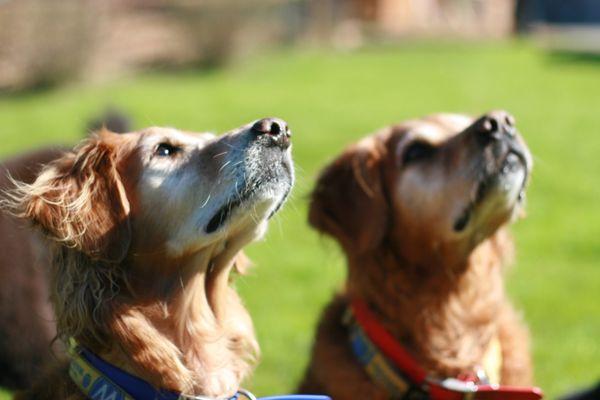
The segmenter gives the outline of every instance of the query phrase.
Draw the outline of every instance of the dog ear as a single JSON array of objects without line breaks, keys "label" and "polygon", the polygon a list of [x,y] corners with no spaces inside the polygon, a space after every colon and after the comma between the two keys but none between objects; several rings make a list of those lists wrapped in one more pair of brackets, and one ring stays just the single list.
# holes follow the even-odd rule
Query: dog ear
[{"label": "dog ear", "polygon": [[40,226],[49,237],[69,247],[73,247],[94,259],[112,262],[121,262],[128,252],[131,239],[131,230],[129,216],[130,206],[116,166],[117,145],[116,134],[105,131],[86,140],[72,152],[49,164],[40,174],[33,184],[29,185],[17,183],[17,187],[10,197],[19,216],[33,221],[35,225]]},{"label": "dog ear", "polygon": [[376,248],[384,238],[388,224],[387,220],[389,209],[384,193],[382,171],[382,165],[385,149],[374,137],[351,147],[323,171],[312,194],[309,215],[309,221],[311,225],[320,231],[330,235],[337,239],[347,252],[357,254]]}]

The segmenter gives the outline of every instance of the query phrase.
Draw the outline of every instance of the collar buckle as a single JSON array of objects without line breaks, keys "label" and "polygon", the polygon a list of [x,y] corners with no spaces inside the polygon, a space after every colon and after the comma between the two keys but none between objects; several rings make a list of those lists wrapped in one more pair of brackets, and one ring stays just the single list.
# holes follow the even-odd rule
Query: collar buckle
[{"label": "collar buckle", "polygon": [[250,391],[243,389],[239,389],[233,397],[221,398],[215,398],[199,395],[194,395],[180,394],[177,400],[258,400]]},{"label": "collar buckle", "polygon": [[239,389],[236,395],[236,399],[242,400],[241,399],[245,398],[249,400],[257,400],[256,396],[254,394],[247,390],[243,389]]},{"label": "collar buckle", "polygon": [[473,393],[477,392],[478,388],[477,383],[470,381],[464,381],[459,379],[453,378],[446,378],[441,380],[427,379],[431,383],[440,386],[445,389],[450,391],[464,393]]}]

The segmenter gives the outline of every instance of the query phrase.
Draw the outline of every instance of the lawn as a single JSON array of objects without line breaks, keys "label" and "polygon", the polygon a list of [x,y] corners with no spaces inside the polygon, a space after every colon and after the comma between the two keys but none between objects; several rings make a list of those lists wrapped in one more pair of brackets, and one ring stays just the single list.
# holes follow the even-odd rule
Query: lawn
[{"label": "lawn", "polygon": [[307,197],[319,169],[346,144],[388,123],[437,111],[452,111],[476,114],[499,107],[511,110],[536,159],[528,200],[528,217],[514,225],[518,253],[515,268],[509,271],[508,288],[515,303],[522,309],[532,331],[537,382],[544,388],[550,398],[600,378],[600,102],[600,63],[594,60],[550,56],[525,43],[475,44],[432,43],[397,46],[370,47],[354,52],[335,52],[320,50],[286,51],[258,57],[222,70],[210,72],[155,73],[101,85],[78,85],[46,92],[0,98],[1,156],[48,143],[72,143],[81,136],[85,119],[111,103],[129,111],[137,126],[169,125],[184,129],[224,131],[263,116],[280,116],[288,121],[294,133],[294,152],[299,179],[288,207],[273,221],[266,239],[247,250],[256,265],[251,274],[236,283],[254,319],[263,351],[262,363],[247,386],[262,395],[293,391],[307,361],[313,329],[321,308],[339,287],[344,275],[344,261],[335,244],[313,232],[306,224]]}]

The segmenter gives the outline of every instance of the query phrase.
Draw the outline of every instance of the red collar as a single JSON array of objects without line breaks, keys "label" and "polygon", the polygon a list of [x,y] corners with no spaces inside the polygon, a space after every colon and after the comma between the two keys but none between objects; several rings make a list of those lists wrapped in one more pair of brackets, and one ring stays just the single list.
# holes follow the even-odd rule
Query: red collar
[{"label": "red collar", "polygon": [[[406,387],[416,388],[424,394],[426,398],[433,400],[538,400],[543,397],[541,389],[536,387],[517,387],[475,383],[452,378],[442,380],[431,378],[427,373],[378,321],[363,301],[355,299],[351,303],[350,308],[353,318],[351,341],[354,352],[373,378],[377,379],[380,372],[384,375],[389,374],[385,364],[391,364],[391,370],[396,372],[397,376],[392,381],[403,380]],[[386,358],[383,362],[381,357],[376,356],[380,353]]]}]

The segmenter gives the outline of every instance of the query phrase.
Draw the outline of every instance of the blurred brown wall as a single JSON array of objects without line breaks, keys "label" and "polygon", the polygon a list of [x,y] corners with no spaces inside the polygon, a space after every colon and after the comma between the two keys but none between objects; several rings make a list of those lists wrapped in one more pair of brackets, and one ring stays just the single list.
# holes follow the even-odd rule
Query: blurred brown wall
[{"label": "blurred brown wall", "polygon": [[178,67],[183,65],[212,66],[219,65],[240,54],[246,53],[271,43],[284,43],[298,40],[312,32],[320,33],[322,28],[331,25],[329,17],[321,12],[324,4],[328,10],[334,0],[69,0],[2,0],[0,4],[0,89],[20,89],[47,86],[78,79],[100,79],[149,67]]},{"label": "blurred brown wall", "polygon": [[393,36],[438,36],[492,38],[505,37],[513,33],[515,0],[355,0],[362,15],[366,18],[375,22],[378,28],[385,34]]},{"label": "blurred brown wall", "polygon": [[326,43],[348,47],[359,45],[382,34],[387,37],[444,36],[501,37],[512,33],[514,0],[0,0],[0,90],[15,90],[50,86],[75,80],[97,80],[150,67],[217,66],[273,44]]}]

